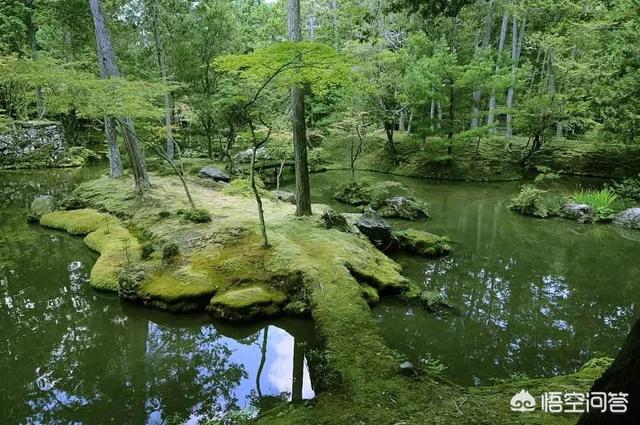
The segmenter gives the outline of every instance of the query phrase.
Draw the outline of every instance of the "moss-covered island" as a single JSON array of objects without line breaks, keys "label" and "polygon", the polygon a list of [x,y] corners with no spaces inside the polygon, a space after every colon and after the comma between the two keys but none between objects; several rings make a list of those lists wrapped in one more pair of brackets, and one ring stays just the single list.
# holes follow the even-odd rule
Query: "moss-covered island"
[{"label": "moss-covered island", "polygon": [[[326,207],[314,204],[314,217],[294,218],[294,205],[263,199],[270,249],[262,246],[255,201],[239,182],[228,186],[197,179],[190,180],[191,193],[197,205],[210,213],[211,221],[197,224],[184,218],[188,206],[180,181],[174,177],[153,176],[153,186],[141,198],[135,194],[129,180],[102,178],[81,184],[64,203],[69,209],[43,215],[39,224],[85,237],[85,244],[101,254],[91,273],[90,284],[97,289],[116,292],[126,299],[173,311],[207,310],[215,317],[230,320],[244,320],[280,314],[310,314],[323,344],[322,357],[309,366],[318,397],[302,404],[286,404],[262,413],[256,422],[266,424],[465,424],[575,423],[576,416],[514,413],[509,410],[510,395],[526,387],[534,396],[546,391],[586,391],[607,365],[609,361],[591,362],[577,374],[480,388],[461,388],[419,367],[401,368],[402,358],[386,346],[367,304],[378,301],[380,293],[394,293],[410,297],[416,296],[410,282],[402,276],[400,266],[381,252],[352,226],[344,231],[329,228],[319,215]],[[446,240],[424,232],[406,231],[395,234],[402,245],[410,245],[418,254],[443,255],[450,250]]]}]

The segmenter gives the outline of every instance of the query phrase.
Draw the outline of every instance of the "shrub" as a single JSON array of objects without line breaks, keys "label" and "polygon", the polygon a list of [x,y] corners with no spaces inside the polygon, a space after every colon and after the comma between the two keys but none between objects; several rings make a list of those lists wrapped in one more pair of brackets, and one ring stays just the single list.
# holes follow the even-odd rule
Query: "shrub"
[{"label": "shrub", "polygon": [[591,206],[599,219],[606,219],[612,215],[617,211],[614,207],[615,202],[620,198],[618,196],[614,191],[609,188],[605,188],[600,190],[587,190],[583,189],[572,194],[570,198],[572,202],[579,204],[586,204]]},{"label": "shrub", "polygon": [[154,248],[152,244],[146,243],[141,248],[141,259],[146,260],[150,258],[154,251]]},{"label": "shrub", "polygon": [[411,191],[400,183],[393,181],[383,181],[371,187],[370,191],[371,204],[373,208],[377,208],[381,205],[384,204],[387,199],[395,197],[404,197],[412,200],[415,199]]},{"label": "shrub", "polygon": [[168,243],[163,246],[162,256],[163,260],[170,260],[176,257],[180,254],[180,248],[178,244],[176,243]]},{"label": "shrub", "polygon": [[548,217],[550,213],[545,203],[544,194],[547,192],[530,185],[526,185],[521,188],[519,193],[512,199],[509,205],[509,208],[521,214],[530,215],[542,218]]},{"label": "shrub", "polygon": [[183,217],[187,220],[194,223],[206,223],[211,221],[211,217],[208,211],[204,209],[196,209],[194,210],[188,210],[184,212]]},{"label": "shrub", "polygon": [[622,183],[615,183],[613,189],[620,197],[630,199],[636,201],[640,201],[640,174],[636,177],[632,178],[628,178],[622,181]]},{"label": "shrub", "polygon": [[163,210],[159,212],[158,215],[160,218],[167,218],[171,216],[171,212],[166,210]]},{"label": "shrub", "polygon": [[344,185],[340,186],[334,196],[338,200],[344,203],[352,205],[367,205],[370,201],[369,188],[366,184],[354,182],[351,182]]}]

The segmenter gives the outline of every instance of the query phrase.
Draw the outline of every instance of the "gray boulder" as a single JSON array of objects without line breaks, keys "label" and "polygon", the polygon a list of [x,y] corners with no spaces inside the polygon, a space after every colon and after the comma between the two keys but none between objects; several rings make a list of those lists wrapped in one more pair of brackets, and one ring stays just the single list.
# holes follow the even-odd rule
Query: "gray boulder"
[{"label": "gray boulder", "polygon": [[411,220],[415,220],[424,219],[429,217],[428,211],[426,210],[425,206],[411,199],[404,197],[399,196],[385,199],[379,207],[378,205],[378,211],[381,216],[387,218],[399,218]]},{"label": "gray boulder", "polygon": [[621,212],[614,217],[613,224],[626,228],[640,230],[640,208],[631,208]]},{"label": "gray boulder", "polygon": [[395,239],[393,236],[391,226],[384,220],[380,216],[376,211],[370,208],[366,208],[364,212],[356,223],[356,227],[377,247],[382,250],[386,250],[394,245]]},{"label": "gray boulder", "polygon": [[291,192],[285,191],[275,191],[275,190],[271,192],[281,201],[286,202],[288,202],[293,204],[297,203],[296,202],[295,194]]},{"label": "gray boulder", "polygon": [[[241,163],[246,163],[251,162],[252,157],[253,153],[253,148],[250,148],[239,152],[234,158],[236,162]],[[256,152],[256,160],[270,159],[269,158],[268,150],[264,147],[260,147]]]},{"label": "gray boulder", "polygon": [[35,198],[32,202],[30,209],[29,221],[38,221],[42,215],[52,212],[55,208],[55,200],[53,196],[47,195],[40,195]]},{"label": "gray boulder", "polygon": [[228,182],[231,180],[229,175],[225,172],[216,168],[212,167],[203,167],[198,174],[200,177],[207,178],[211,179],[215,181]]},{"label": "gray boulder", "polygon": [[586,204],[569,203],[564,205],[561,212],[562,217],[570,219],[577,220],[581,223],[590,222],[594,222],[596,219],[596,215],[594,209],[590,205]]}]

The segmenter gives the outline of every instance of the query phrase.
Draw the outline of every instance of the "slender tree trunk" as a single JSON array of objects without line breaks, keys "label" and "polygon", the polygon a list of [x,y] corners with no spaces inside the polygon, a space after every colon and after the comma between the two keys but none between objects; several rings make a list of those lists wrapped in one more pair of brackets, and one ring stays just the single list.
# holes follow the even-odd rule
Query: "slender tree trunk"
[{"label": "slender tree trunk", "polygon": [[[102,78],[116,77],[120,76],[115,59],[115,56],[102,10],[101,0],[89,0],[94,23],[101,74]],[[150,187],[150,183],[146,169],[145,159],[136,136],[133,131],[133,121],[129,118],[123,118],[120,124],[131,167],[134,175],[135,186],[136,192],[141,192]],[[105,120],[106,123],[112,120]],[[110,152],[113,150],[110,145]],[[110,133],[106,131],[107,135]]]},{"label": "slender tree trunk", "polygon": [[[484,25],[484,33],[481,47],[480,51],[484,52],[484,51],[490,47],[491,37],[491,32],[493,21],[493,0],[489,0],[487,12]],[[473,94],[473,115],[471,125],[471,129],[476,129],[480,121],[479,114],[480,108],[480,104],[482,97],[482,89],[476,89]]]},{"label": "slender tree trunk", "polygon": [[[151,5],[151,14],[157,60],[162,81],[166,87],[168,83],[168,76],[165,53],[161,39],[158,23],[158,0],[152,0]],[[165,113],[166,147],[167,157],[172,161],[174,157],[174,143],[172,126],[173,106],[172,96],[168,88],[164,95]]]},{"label": "slender tree trunk", "polygon": [[255,197],[258,209],[260,223],[261,227],[261,231],[263,239],[263,248],[269,248],[270,246],[266,230],[266,222],[265,222],[263,206],[260,194],[255,181],[255,170],[256,154],[258,147],[254,142],[253,148],[252,159],[251,157],[250,177],[251,187]]},{"label": "slender tree trunk", "polygon": [[338,37],[339,39],[338,30],[338,9],[337,0],[331,0],[331,5],[330,5],[332,13],[331,19],[332,23],[333,41],[334,48],[337,49],[338,47]]},{"label": "slender tree trunk", "polygon": [[[498,75],[503,59],[502,59],[505,42],[507,29],[508,25],[508,21],[509,13],[507,8],[505,7],[503,14],[499,39],[497,57],[495,70],[495,74]],[[487,119],[487,123],[490,127],[493,125],[495,116],[496,100],[496,93],[494,88],[492,92],[489,103],[489,110]],[[495,129],[491,129],[492,133],[495,133]]]},{"label": "slender tree trunk", "polygon": [[[514,15],[513,22],[512,43],[515,43],[515,46],[512,46],[512,58],[513,62],[512,69],[512,83],[507,96],[507,108],[511,108],[513,105],[515,90],[515,86],[516,80],[515,76],[518,66],[523,44],[526,27],[526,15],[523,16],[520,29],[518,31],[516,18]],[[512,115],[510,112],[507,116],[507,137],[511,139],[513,135],[512,120]]]},{"label": "slender tree trunk", "polygon": [[[296,216],[307,216],[312,214],[311,207],[309,175],[309,170],[307,152],[304,92],[303,88],[299,87],[291,87],[291,94],[293,137],[295,167],[296,187]],[[288,34],[291,41],[297,42],[301,41],[300,20],[300,0],[288,0]]]},{"label": "slender tree trunk", "polygon": [[[29,10],[26,19],[27,31],[33,60],[38,59],[37,49],[38,51],[36,35],[37,29],[33,21],[33,17],[35,10],[34,0],[25,0],[25,4]],[[35,88],[36,106],[37,115],[38,119],[42,119],[45,114],[45,109],[44,100],[42,94],[42,90],[40,85],[36,84]]]},{"label": "slender tree trunk", "polygon": [[430,108],[430,115],[429,113],[430,121],[430,130],[432,131],[434,130],[435,114],[436,103],[434,99],[431,99]]}]

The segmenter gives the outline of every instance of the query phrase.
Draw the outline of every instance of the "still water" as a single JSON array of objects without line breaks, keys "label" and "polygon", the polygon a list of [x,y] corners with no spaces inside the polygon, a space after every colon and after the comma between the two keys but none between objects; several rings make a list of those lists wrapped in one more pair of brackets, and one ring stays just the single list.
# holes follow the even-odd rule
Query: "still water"
[{"label": "still water", "polygon": [[1,423],[14,424],[99,423],[134,424],[200,423],[238,408],[256,412],[284,401],[314,397],[304,354],[315,344],[311,322],[291,319],[247,325],[216,324],[206,315],[177,316],[124,303],[115,297],[93,291],[88,284],[88,275],[97,255],[84,246],[81,239],[26,223],[25,219],[31,200],[38,194],[62,194],[79,182],[103,172],[100,167],[78,170],[55,170],[24,172],[0,172],[0,401]]},{"label": "still water", "polygon": [[[423,222],[389,221],[396,228],[410,227],[448,236],[453,241],[454,253],[444,259],[428,260],[412,256],[397,256],[407,276],[427,289],[441,292],[462,314],[433,315],[418,306],[387,299],[373,310],[388,344],[416,363],[426,359],[437,359],[447,367],[445,374],[452,380],[463,385],[484,385],[516,374],[531,377],[543,377],[573,372],[593,356],[614,356],[635,320],[640,316],[637,304],[640,299],[640,232],[625,231],[610,225],[583,225],[561,219],[543,220],[516,215],[507,209],[508,200],[519,190],[520,183],[494,183],[480,184],[432,182],[398,177],[394,178],[413,190],[418,198],[428,202],[432,219]],[[313,201],[328,204],[341,211],[354,210],[332,199],[332,195],[340,184],[349,180],[348,172],[335,171],[312,175]],[[373,182],[391,178],[378,174],[360,173],[357,178]],[[567,184],[567,191],[575,188],[579,183]]]}]

